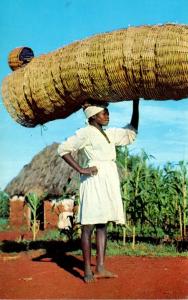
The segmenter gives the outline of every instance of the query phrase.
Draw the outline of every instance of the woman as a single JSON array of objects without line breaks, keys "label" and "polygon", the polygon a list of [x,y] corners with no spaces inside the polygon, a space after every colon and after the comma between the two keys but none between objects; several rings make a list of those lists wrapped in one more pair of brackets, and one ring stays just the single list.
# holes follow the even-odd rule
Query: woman
[{"label": "woman", "polygon": [[[120,189],[120,185],[116,162],[116,154],[115,147],[117,146],[130,144],[134,141],[138,127],[139,115],[139,100],[133,100],[133,111],[131,121],[129,125],[123,128],[111,128],[104,130],[103,127],[109,124],[109,113],[106,105],[87,103],[84,108],[84,112],[88,121],[88,125],[84,128],[79,129],[74,136],[70,137],[58,147],[58,154],[73,168],[80,173],[81,177],[80,192],[80,202],[78,216],[78,221],[82,226],[81,242],[84,262],[84,281],[88,283],[93,281],[97,278],[102,278],[117,277],[117,275],[112,273],[105,269],[104,263],[107,235],[107,223],[112,221],[118,224],[125,224],[124,215]],[[94,274],[91,269],[91,235],[96,226],[96,249],[97,253],[96,260],[96,270]],[[85,158],[85,162],[84,167],[80,166],[73,158],[71,153],[77,150],[81,150]]]}]

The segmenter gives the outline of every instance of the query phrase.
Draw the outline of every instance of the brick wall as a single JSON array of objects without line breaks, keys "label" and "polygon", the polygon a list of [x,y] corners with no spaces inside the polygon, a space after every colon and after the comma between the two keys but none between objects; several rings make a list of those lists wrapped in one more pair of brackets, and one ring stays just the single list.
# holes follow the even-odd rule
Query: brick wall
[{"label": "brick wall", "polygon": [[73,211],[73,201],[71,206],[64,203],[66,203],[66,200],[70,201],[70,199],[65,199],[63,200],[58,202],[54,201],[47,201],[49,200],[44,201],[44,229],[55,228],[57,228],[57,226],[59,218],[59,214],[66,211]]},{"label": "brick wall", "polygon": [[15,196],[10,199],[10,218],[9,216],[10,225],[14,227],[25,227],[29,229],[30,225],[30,210],[28,206],[26,204],[23,196]]},{"label": "brick wall", "polygon": [[[59,218],[59,214],[66,211],[71,212],[73,211],[73,206],[74,201],[70,199],[65,199],[63,200],[58,202],[54,200],[50,201],[51,200],[46,200],[44,201],[43,210],[43,216],[44,220],[40,220],[42,224],[44,222],[43,230],[48,229],[57,228]],[[10,215],[9,219],[10,223],[11,226],[19,228],[21,227],[25,227],[30,230],[30,222],[31,214],[30,209],[27,205],[23,196],[15,196],[11,198],[10,203]]]}]

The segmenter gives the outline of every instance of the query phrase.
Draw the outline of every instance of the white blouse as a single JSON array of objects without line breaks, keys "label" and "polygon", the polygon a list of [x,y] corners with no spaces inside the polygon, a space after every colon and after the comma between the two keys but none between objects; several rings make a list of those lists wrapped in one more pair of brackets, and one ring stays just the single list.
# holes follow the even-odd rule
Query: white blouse
[{"label": "white blouse", "polygon": [[58,148],[58,152],[60,156],[79,150],[83,149],[85,153],[89,160],[91,159],[98,160],[111,160],[115,159],[115,146],[121,146],[131,144],[135,140],[137,132],[131,125],[127,125],[126,127],[122,128],[111,128],[104,130],[110,141],[109,143],[100,131],[95,127],[89,124],[87,127],[77,130],[75,134],[67,139],[67,140],[61,143]]}]

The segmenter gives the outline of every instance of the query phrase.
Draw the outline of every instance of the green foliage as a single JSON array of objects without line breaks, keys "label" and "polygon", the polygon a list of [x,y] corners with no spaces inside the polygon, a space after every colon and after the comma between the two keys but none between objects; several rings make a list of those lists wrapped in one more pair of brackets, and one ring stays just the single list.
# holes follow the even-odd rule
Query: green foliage
[{"label": "green foliage", "polygon": [[33,219],[37,217],[37,211],[40,206],[41,200],[35,193],[30,193],[26,196],[26,200],[28,205],[31,210],[32,218]]},{"label": "green foliage", "polygon": [[47,230],[49,231],[44,232],[42,239],[43,240],[47,241],[50,240],[59,240],[61,239],[61,235],[59,229],[55,228],[56,229]]},{"label": "green foliage", "polygon": [[8,219],[6,218],[0,218],[0,231],[10,230],[9,229]]},{"label": "green foliage", "polygon": [[0,218],[8,218],[9,216],[9,195],[6,193],[2,191],[0,191]]},{"label": "green foliage", "polygon": [[188,183],[187,162],[180,161],[178,165],[174,165],[168,162],[162,169],[147,163],[153,157],[148,155],[143,151],[142,151],[140,156],[130,156],[127,148],[121,148],[118,149],[117,154],[118,165],[123,169],[124,173],[121,182],[121,188],[126,220],[126,224],[130,228],[136,227],[136,235],[143,236],[149,236],[162,237],[166,236],[173,237],[178,235],[185,239],[186,235],[186,227],[188,224],[187,217],[188,219]]},{"label": "green foliage", "polygon": [[41,199],[34,193],[29,193],[26,198],[27,203],[31,211],[31,229],[33,234],[33,238],[34,242],[36,240],[36,236],[39,230],[40,225],[38,219],[38,210],[41,204]]},{"label": "green foliage", "polygon": [[[139,256],[149,256],[156,257],[171,256],[175,257],[176,256],[186,256],[187,258],[188,254],[187,251],[183,252],[178,252],[174,244],[168,245],[162,244],[156,245],[148,243],[137,243],[134,249],[132,248],[132,244],[130,243],[126,243],[126,247],[123,246],[121,242],[113,241],[109,241],[107,245],[107,255],[114,256],[118,255]],[[94,250],[91,254],[95,254]]]}]

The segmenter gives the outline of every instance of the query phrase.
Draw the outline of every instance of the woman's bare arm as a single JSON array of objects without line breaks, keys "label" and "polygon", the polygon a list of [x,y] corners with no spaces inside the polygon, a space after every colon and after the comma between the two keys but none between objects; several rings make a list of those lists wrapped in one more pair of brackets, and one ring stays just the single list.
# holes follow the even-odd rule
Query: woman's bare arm
[{"label": "woman's bare arm", "polygon": [[134,101],[133,99],[133,109],[132,116],[130,124],[132,126],[137,130],[138,130],[139,118],[139,99],[135,99]]},{"label": "woman's bare arm", "polygon": [[94,166],[87,168],[82,168],[75,160],[71,154],[72,153],[69,153],[62,156],[62,158],[74,169],[81,174],[88,175],[92,176],[97,174],[98,171],[96,167]]}]

